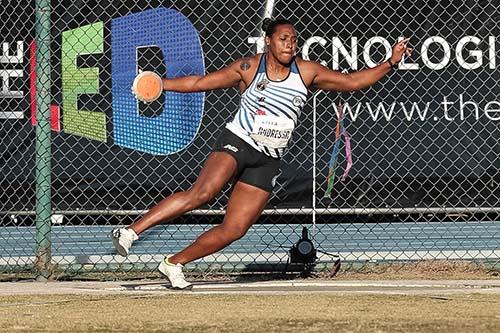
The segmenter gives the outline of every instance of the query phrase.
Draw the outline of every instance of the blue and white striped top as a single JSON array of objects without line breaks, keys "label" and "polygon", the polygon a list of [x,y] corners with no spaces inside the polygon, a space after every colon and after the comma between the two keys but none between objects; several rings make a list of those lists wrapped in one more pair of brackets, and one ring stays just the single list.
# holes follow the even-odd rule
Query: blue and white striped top
[{"label": "blue and white striped top", "polygon": [[293,59],[288,77],[281,81],[273,81],[269,79],[266,70],[266,57],[263,53],[259,63],[259,67],[253,80],[250,85],[242,94],[239,109],[233,120],[226,125],[227,129],[248,143],[257,150],[269,156],[276,158],[282,158],[285,148],[270,148],[254,140],[250,135],[254,129],[255,118],[256,114],[263,114],[278,117],[285,117],[292,120],[296,126],[297,122],[307,98],[307,89],[300,75],[295,59]]}]

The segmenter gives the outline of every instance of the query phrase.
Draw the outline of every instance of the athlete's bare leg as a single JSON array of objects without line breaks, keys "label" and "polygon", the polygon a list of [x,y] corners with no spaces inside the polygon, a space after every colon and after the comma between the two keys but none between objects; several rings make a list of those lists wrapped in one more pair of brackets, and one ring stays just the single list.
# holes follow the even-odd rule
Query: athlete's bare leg
[{"label": "athlete's bare leg", "polygon": [[237,167],[236,160],[229,154],[222,152],[212,152],[209,156],[202,169],[194,185],[188,191],[175,193],[164,199],[151,209],[140,219],[136,221],[129,226],[138,234],[158,224],[167,222],[182,215],[187,212],[197,208],[210,201],[218,194],[226,183],[232,178],[236,171]]},{"label": "athlete's bare leg", "polygon": [[169,258],[169,262],[175,264],[179,263],[184,264],[216,252],[222,249],[236,240],[242,237],[258,218],[260,216],[268,201],[270,193],[257,187],[240,182],[237,182],[234,187],[228,203],[225,217],[222,224],[218,225],[202,234],[190,245],[180,252]]}]

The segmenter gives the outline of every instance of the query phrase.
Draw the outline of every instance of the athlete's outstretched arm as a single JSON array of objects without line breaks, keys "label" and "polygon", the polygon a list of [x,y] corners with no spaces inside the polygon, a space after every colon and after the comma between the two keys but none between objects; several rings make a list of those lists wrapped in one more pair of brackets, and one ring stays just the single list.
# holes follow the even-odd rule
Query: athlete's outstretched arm
[{"label": "athlete's outstretched arm", "polygon": [[411,49],[407,47],[408,41],[410,39],[404,39],[396,44],[393,48],[391,58],[387,61],[373,68],[366,69],[352,73],[346,74],[331,70],[315,62],[305,62],[303,67],[306,67],[308,72],[312,73],[311,84],[317,88],[324,90],[343,91],[356,91],[371,86],[391,71],[391,63],[395,65],[401,61],[403,55],[405,54],[409,56],[411,53]]},{"label": "athlete's outstretched arm", "polygon": [[243,59],[239,59],[222,69],[202,76],[187,76],[175,78],[163,78],[163,88],[164,90],[180,92],[196,92],[212,90],[222,88],[236,87],[242,79],[241,73],[240,64]]}]

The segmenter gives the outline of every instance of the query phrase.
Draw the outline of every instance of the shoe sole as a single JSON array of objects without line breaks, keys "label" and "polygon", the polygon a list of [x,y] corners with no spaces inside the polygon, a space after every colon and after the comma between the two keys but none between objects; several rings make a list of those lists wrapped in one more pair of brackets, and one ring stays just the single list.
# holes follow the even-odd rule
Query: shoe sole
[{"label": "shoe sole", "polygon": [[125,258],[128,254],[126,250],[123,246],[120,245],[119,240],[118,238],[114,237],[113,233],[111,234],[112,238],[112,242],[115,248],[117,253]]},{"label": "shoe sole", "polygon": [[158,267],[158,270],[163,277],[167,278],[167,279],[170,283],[171,284],[170,289],[175,290],[182,290],[186,291],[192,290],[193,286],[193,284],[191,284],[183,288],[177,287],[172,286],[172,283],[171,283],[169,278],[168,277],[161,269],[161,268],[163,264],[163,260]]}]

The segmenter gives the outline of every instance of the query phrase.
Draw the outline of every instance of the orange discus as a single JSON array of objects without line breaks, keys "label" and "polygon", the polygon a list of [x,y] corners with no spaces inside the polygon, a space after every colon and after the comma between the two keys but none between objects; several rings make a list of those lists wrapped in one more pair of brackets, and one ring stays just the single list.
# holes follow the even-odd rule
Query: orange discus
[{"label": "orange discus", "polygon": [[156,100],[162,94],[163,90],[163,85],[161,77],[157,74],[151,71],[144,71],[139,74],[135,78],[132,86],[132,90],[138,100],[145,102],[152,102]]}]

